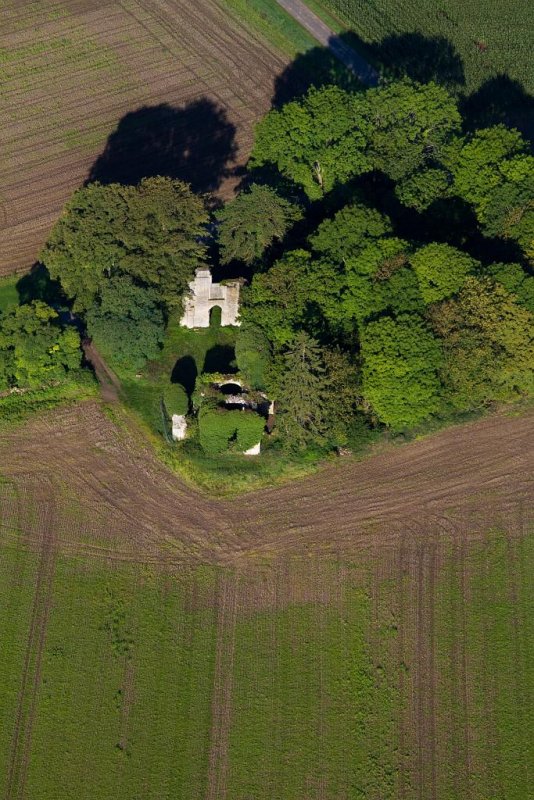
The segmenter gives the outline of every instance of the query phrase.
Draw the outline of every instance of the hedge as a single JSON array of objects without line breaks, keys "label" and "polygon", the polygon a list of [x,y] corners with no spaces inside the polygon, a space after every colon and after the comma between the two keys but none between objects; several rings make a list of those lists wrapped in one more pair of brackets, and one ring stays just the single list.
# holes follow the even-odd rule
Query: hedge
[{"label": "hedge", "polygon": [[265,425],[264,419],[254,412],[235,410],[229,411],[210,409],[208,408],[199,412],[199,423],[200,443],[204,451],[210,455],[219,454],[231,448],[239,452],[244,452],[259,442]]},{"label": "hedge", "polygon": [[178,383],[169,383],[164,387],[163,394],[163,398],[166,410],[169,416],[176,414],[179,415],[183,415],[187,414],[189,407],[189,402],[187,393],[183,386]]}]

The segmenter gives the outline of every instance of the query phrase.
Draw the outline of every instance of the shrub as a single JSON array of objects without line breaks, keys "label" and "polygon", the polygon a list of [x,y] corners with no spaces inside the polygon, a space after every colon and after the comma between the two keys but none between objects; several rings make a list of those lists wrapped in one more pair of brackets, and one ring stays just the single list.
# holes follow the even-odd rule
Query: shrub
[{"label": "shrub", "polygon": [[180,415],[184,415],[188,412],[189,404],[187,393],[182,385],[178,383],[169,383],[164,387],[163,394],[163,399],[165,407],[169,416],[176,414]]},{"label": "shrub", "polygon": [[204,451],[209,455],[218,455],[231,448],[239,452],[249,449],[259,441],[265,424],[263,418],[254,412],[245,412],[237,410],[227,411],[204,407],[199,413],[199,423],[200,443]]}]

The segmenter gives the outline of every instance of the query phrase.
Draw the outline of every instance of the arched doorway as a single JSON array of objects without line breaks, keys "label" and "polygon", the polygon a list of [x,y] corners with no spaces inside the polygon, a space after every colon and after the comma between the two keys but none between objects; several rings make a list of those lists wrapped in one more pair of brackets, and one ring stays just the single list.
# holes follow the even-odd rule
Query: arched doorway
[{"label": "arched doorway", "polygon": [[210,327],[221,327],[222,311],[221,306],[215,305],[210,309]]}]

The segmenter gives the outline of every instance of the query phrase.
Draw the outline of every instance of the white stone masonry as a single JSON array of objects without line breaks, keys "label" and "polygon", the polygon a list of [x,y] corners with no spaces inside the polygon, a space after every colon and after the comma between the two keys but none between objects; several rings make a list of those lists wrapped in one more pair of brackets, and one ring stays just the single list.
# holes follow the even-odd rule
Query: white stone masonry
[{"label": "white stone masonry", "polygon": [[240,285],[238,281],[221,284],[213,283],[210,270],[206,268],[200,268],[196,270],[195,279],[189,283],[190,290],[184,298],[184,312],[180,325],[190,328],[200,328],[209,327],[211,309],[217,306],[221,308],[221,326],[229,325],[236,326],[240,325],[238,318]]}]

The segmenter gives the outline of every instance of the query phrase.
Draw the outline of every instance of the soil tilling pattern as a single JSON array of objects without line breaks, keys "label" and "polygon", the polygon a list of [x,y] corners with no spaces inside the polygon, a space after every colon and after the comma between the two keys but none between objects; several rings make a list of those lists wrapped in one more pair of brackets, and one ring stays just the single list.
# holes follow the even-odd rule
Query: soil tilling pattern
[{"label": "soil tilling pattern", "polygon": [[[67,198],[86,180],[112,132],[119,127],[105,171],[95,177],[129,182],[124,170],[148,169],[149,174],[161,173],[163,162],[172,176],[195,182],[197,191],[215,191],[229,197],[236,182],[234,171],[246,162],[252,143],[254,123],[269,110],[275,77],[285,69],[287,61],[226,12],[217,0],[124,0],[120,2],[71,0],[67,2],[8,0],[2,4],[3,21],[0,42],[4,55],[0,70],[2,92],[0,99],[2,168],[0,178],[0,275],[31,266]],[[143,176],[134,174],[131,183]]]},{"label": "soil tilling pattern", "polygon": [[[258,639],[273,656],[273,698],[277,679],[284,680],[276,659],[279,637],[289,635],[274,622],[264,625],[262,614],[298,606],[316,609],[318,643],[308,674],[318,678],[319,738],[331,736],[331,701],[322,682],[328,627],[333,608],[342,619],[349,613],[348,594],[355,585],[368,586],[372,619],[368,643],[375,663],[386,665],[389,674],[398,674],[398,701],[392,713],[399,744],[398,798],[440,798],[447,781],[464,790],[473,774],[484,776],[492,762],[492,733],[482,746],[473,736],[471,721],[481,715],[477,690],[485,693],[482,727],[497,734],[494,676],[487,674],[470,648],[465,616],[469,608],[470,567],[465,567],[468,550],[474,542],[483,549],[491,528],[505,533],[511,598],[516,590],[512,573],[520,551],[521,535],[533,522],[534,415],[489,417],[383,453],[358,463],[341,461],[302,481],[224,501],[208,498],[179,480],[160,463],[118,406],[114,406],[115,425],[97,402],[91,401],[39,416],[24,425],[0,432],[0,505],[0,535],[22,541],[37,553],[38,569],[11,748],[6,800],[24,797],[26,777],[56,557],[61,553],[112,562],[124,560],[173,569],[203,564],[220,565],[214,599],[217,621],[210,742],[206,798],[226,798],[235,776],[231,733],[236,722],[236,698],[242,690],[243,664],[236,664],[236,624],[247,617],[256,621]],[[455,590],[441,597],[448,569]],[[384,643],[384,619],[398,633]],[[518,665],[525,633],[524,627],[517,631]],[[518,676],[516,683],[519,715],[524,690]],[[490,574],[483,579],[489,601],[494,580]],[[318,785],[318,796],[330,797],[327,783]],[[121,739],[127,740],[127,714],[121,722]],[[314,766],[328,774],[327,760]],[[454,775],[447,768],[453,759]]]},{"label": "soil tilling pattern", "polygon": [[490,528],[519,533],[532,523],[534,488],[534,415],[510,416],[499,415],[454,428],[361,461],[327,466],[312,477],[277,488],[253,492],[232,500],[211,499],[182,482],[157,461],[149,446],[124,417],[120,426],[113,424],[96,402],[91,401],[41,416],[24,425],[0,434],[0,460],[3,476],[21,489],[26,484],[47,486],[51,475],[59,493],[56,537],[59,548],[120,559],[221,564],[292,554],[338,555],[364,548],[398,547],[406,536],[428,542],[432,536],[452,542],[459,531],[482,537]]}]

